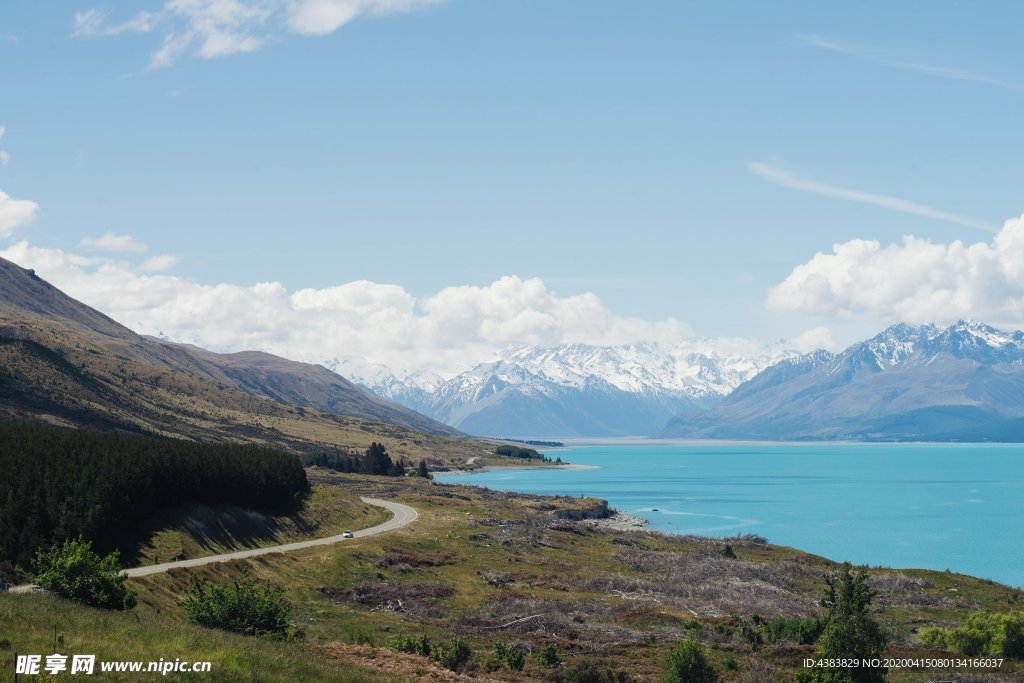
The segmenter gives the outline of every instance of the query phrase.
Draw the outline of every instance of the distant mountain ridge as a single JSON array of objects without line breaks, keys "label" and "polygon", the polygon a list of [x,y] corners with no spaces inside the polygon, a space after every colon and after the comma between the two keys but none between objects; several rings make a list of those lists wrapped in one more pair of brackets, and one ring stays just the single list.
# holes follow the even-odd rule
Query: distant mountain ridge
[{"label": "distant mountain ridge", "polygon": [[896,324],[870,339],[855,344],[836,355],[823,350],[778,362],[738,387],[718,405],[705,411],[683,413],[672,419],[659,436],[670,437],[783,440],[830,439],[877,440],[977,440],[1024,441],[1024,332],[1005,332],[978,321],[961,321],[949,326]]},{"label": "distant mountain ridge", "polygon": [[66,424],[194,438],[230,438],[263,442],[288,447],[329,442],[341,433],[411,429],[420,434],[458,435],[456,430],[364,390],[323,367],[291,361],[260,352],[217,354],[197,348],[141,336],[65,294],[31,272],[0,258],[0,413]]},{"label": "distant mountain ridge", "polygon": [[711,340],[698,340],[672,345],[649,343],[615,346],[564,344],[552,347],[510,346],[494,361],[482,363],[447,380],[427,374],[401,376],[358,359],[341,359],[332,368],[375,392],[471,434],[493,436],[519,436],[536,437],[648,435],[659,430],[672,415],[716,404],[735,387],[777,361],[797,354],[793,351],[781,348],[765,348],[753,353],[723,352]]}]

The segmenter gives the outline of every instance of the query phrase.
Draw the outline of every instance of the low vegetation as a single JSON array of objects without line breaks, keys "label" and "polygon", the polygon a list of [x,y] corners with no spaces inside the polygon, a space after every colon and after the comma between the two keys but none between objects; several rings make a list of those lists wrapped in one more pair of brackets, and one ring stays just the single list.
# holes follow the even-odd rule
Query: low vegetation
[{"label": "low vegetation", "polygon": [[[1024,593],[991,582],[945,572],[875,569],[864,572],[753,537],[721,539],[670,536],[644,531],[616,531],[589,517],[602,503],[589,499],[519,495],[437,483],[417,478],[368,477],[311,469],[314,493],[327,486],[355,494],[397,498],[422,513],[415,523],[385,535],[238,562],[193,568],[129,581],[140,597],[136,610],[147,633],[149,651],[176,655],[177,631],[197,634],[190,654],[222,662],[235,678],[287,681],[308,679],[318,666],[323,680],[352,680],[335,672],[358,667],[383,680],[618,681],[698,680],[695,671],[732,683],[789,682],[804,674],[801,662],[842,645],[870,653],[884,634],[886,656],[927,656],[940,646],[922,644],[920,633],[928,627],[961,628],[973,612],[1008,614],[1024,606]],[[217,649],[235,635],[190,624],[178,604],[197,581],[219,586],[246,567],[257,586],[280,585],[295,643],[268,639],[230,640],[246,663],[260,651],[259,673],[240,673]],[[19,611],[13,614],[0,597],[0,625],[7,616],[28,625],[26,634],[0,631],[19,651],[52,637],[52,623],[67,631],[49,596],[11,596]],[[959,671],[895,669],[885,674],[892,683],[916,683],[984,675]],[[1008,659],[991,681],[1010,680],[1023,669],[1020,661]],[[816,680],[851,681],[847,671],[820,670]],[[114,638],[120,614],[114,620],[91,627]],[[51,612],[45,620],[25,617],[31,603]],[[153,624],[162,624],[163,636],[154,636]]]},{"label": "low vegetation", "polygon": [[115,551],[102,558],[92,550],[91,542],[79,537],[37,552],[33,562],[36,573],[35,580],[36,584],[61,596],[94,607],[121,610],[131,609],[136,603],[136,594],[125,586],[126,576],[119,568],[119,554]]},{"label": "low vegetation", "polygon": [[248,635],[286,638],[290,632],[289,619],[291,607],[285,599],[281,586],[270,584],[258,585],[248,571],[243,571],[240,577],[225,583],[210,583],[194,579],[180,604],[189,620],[201,626],[224,629]]},{"label": "low vegetation", "polygon": [[963,626],[952,628],[941,628],[935,627],[928,629],[921,634],[921,641],[930,647],[959,653],[970,656],[983,656],[1024,659],[1024,611],[1011,611],[1004,613],[980,612],[971,615]]}]

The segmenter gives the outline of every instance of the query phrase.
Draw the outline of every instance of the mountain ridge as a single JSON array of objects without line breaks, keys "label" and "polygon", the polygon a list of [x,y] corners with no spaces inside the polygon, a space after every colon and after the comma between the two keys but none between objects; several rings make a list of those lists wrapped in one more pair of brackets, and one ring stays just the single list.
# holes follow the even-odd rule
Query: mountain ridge
[{"label": "mountain ridge", "polygon": [[140,336],[101,313],[69,297],[32,272],[0,258],[0,414],[66,425],[198,440],[231,440],[266,444],[293,450],[363,448],[373,440],[387,442],[392,453],[420,458],[428,441],[455,454],[481,455],[481,446],[465,440],[456,430],[373,395],[322,367],[299,363],[261,353],[217,354],[192,347]]},{"label": "mountain ridge", "polygon": [[1024,332],[1005,332],[977,321],[962,320],[949,326],[896,324],[865,341],[855,343],[837,355],[822,350],[775,364],[739,387],[716,406],[708,410],[675,416],[658,435],[664,437],[788,440],[824,439],[883,440],[971,440],[984,433],[983,424],[998,427],[1001,439],[1024,440],[1024,430],[1012,437],[1015,421],[1024,418]]},{"label": "mountain ridge", "polygon": [[418,385],[410,373],[403,377],[360,359],[340,359],[328,366],[353,378],[359,384],[469,433],[490,436],[556,437],[579,436],[626,436],[645,435],[662,428],[667,420],[681,411],[694,411],[718,402],[733,388],[777,360],[795,355],[794,350],[766,347],[743,351],[720,351],[712,340],[701,339],[666,346],[651,342],[614,346],[599,346],[576,343],[545,347],[518,345],[506,347],[495,360],[480,363],[446,380],[433,375],[427,385]]}]

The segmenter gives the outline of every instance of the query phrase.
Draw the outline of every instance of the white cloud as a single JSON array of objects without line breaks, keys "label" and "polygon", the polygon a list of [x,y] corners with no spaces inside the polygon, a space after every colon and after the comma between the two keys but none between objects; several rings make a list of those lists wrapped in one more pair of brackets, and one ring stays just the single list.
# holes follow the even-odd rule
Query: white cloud
[{"label": "white cloud", "polygon": [[772,183],[784,187],[831,198],[873,205],[900,212],[927,217],[983,230],[994,232],[995,227],[984,221],[977,218],[949,213],[904,199],[885,195],[869,193],[861,190],[840,187],[817,181],[801,178],[784,169],[752,161],[746,164],[751,173]]},{"label": "white cloud", "polygon": [[807,330],[793,338],[790,342],[792,348],[802,353],[805,353],[822,349],[833,351],[838,350],[841,346],[835,339],[832,334],[831,330],[823,326],[818,326]]},{"label": "white cloud", "polygon": [[976,71],[952,67],[948,67],[886,58],[863,49],[853,47],[813,34],[806,34],[799,37],[803,42],[809,46],[841,53],[880,65],[946,79],[975,82],[1013,90],[1022,89],[1019,84],[1001,80]]},{"label": "white cloud", "polygon": [[147,250],[146,245],[140,242],[130,235],[119,235],[108,232],[96,238],[85,238],[81,240],[80,245],[94,251],[119,252],[143,252]]},{"label": "white cloud", "polygon": [[1024,217],[1008,220],[990,242],[964,243],[958,240],[945,245],[907,235],[902,243],[883,246],[876,240],[854,240],[834,245],[831,253],[819,253],[807,262],[798,266],[781,282],[768,291],[766,305],[772,310],[838,317],[864,316],[911,323],[948,322],[963,318],[978,318],[997,324],[1015,325],[1024,322]]},{"label": "white cloud", "polygon": [[[0,165],[5,166],[9,165],[10,159],[10,154],[4,150],[0,149]],[[6,130],[5,126],[0,125],[0,140],[5,136]]]},{"label": "white cloud", "polygon": [[39,206],[35,201],[14,199],[4,192],[0,190],[0,237],[9,237],[15,229],[34,220],[38,216]]},{"label": "white cloud", "polygon": [[140,264],[138,268],[141,272],[148,273],[162,272],[170,269],[179,263],[180,259],[176,255],[170,254],[164,254],[151,257]]},{"label": "white cloud", "polygon": [[444,0],[166,0],[158,11],[143,11],[121,23],[110,24],[97,9],[75,13],[72,36],[112,36],[127,32],[148,33],[159,29],[163,31],[162,45],[151,54],[150,68],[167,67],[183,54],[191,52],[205,59],[259,50],[274,36],[283,31],[309,36],[322,36],[333,32],[360,16],[380,16],[414,11]]},{"label": "white cloud", "polygon": [[243,286],[228,284],[202,285],[174,275],[145,272],[148,266],[170,267],[159,255],[137,267],[105,257],[86,257],[61,250],[34,247],[23,240],[0,252],[0,256],[32,269],[72,296],[100,310],[141,333],[154,334],[219,350],[259,349],[300,360],[321,361],[335,357],[358,356],[399,369],[429,369],[446,375],[494,356],[499,349],[511,343],[552,344],[575,341],[599,344],[678,340],[691,334],[689,327],[673,319],[654,321],[620,316],[607,309],[596,295],[560,296],[537,278],[503,277],[485,286],[450,287],[420,300],[397,285],[358,281],[321,289],[304,289],[292,292],[275,282]]}]

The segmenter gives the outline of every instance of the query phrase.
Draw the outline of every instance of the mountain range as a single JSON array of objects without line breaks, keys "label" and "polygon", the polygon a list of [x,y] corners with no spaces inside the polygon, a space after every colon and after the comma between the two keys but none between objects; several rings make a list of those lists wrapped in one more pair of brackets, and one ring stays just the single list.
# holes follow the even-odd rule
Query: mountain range
[{"label": "mountain range", "polygon": [[717,405],[705,411],[679,414],[658,435],[666,437],[784,440],[822,440],[1024,441],[1024,333],[1002,331],[977,321],[961,321],[948,327],[895,325],[868,340],[854,344],[839,354],[820,351],[781,361],[741,385]]},{"label": "mountain range", "polygon": [[0,258],[0,414],[65,425],[200,440],[235,440],[301,450],[324,447],[363,448],[373,440],[385,442],[395,456],[422,457],[422,446],[429,443],[435,451],[466,457],[483,454],[483,445],[463,438],[456,429],[371,393],[321,366],[301,363],[260,352],[221,354],[139,335],[101,313],[69,297],[31,271]]},{"label": "mountain range", "polygon": [[727,352],[710,340],[697,340],[671,345],[650,343],[616,346],[565,344],[553,347],[510,346],[496,360],[479,364],[449,379],[423,372],[400,375],[358,359],[331,360],[325,364],[382,396],[405,405],[465,432],[478,435],[552,437],[649,435],[663,429],[667,421],[675,415],[712,406],[746,380],[780,360],[798,355],[795,351],[770,347]]}]

